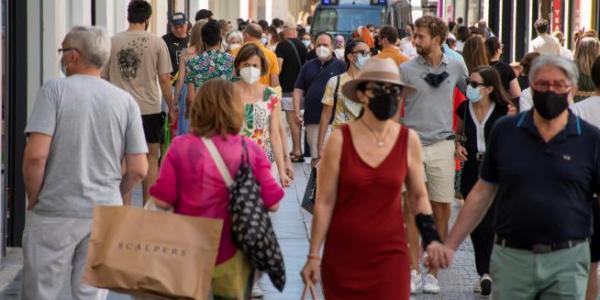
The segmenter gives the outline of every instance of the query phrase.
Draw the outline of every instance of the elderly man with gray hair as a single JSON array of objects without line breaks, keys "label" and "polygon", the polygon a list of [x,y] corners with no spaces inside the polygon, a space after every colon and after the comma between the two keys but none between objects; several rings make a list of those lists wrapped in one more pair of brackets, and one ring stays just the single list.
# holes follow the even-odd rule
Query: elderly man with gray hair
[{"label": "elderly man with gray hair", "polygon": [[481,168],[479,180],[468,196],[457,220],[446,241],[448,247],[455,250],[480,221],[492,202],[495,201],[495,245],[492,253],[490,271],[495,284],[493,295],[494,300],[515,299],[584,299],[590,265],[590,252],[589,239],[592,234],[592,195],[600,193],[600,130],[576,116],[568,107],[577,85],[578,74],[575,65],[570,61],[557,55],[543,55],[535,60],[529,74],[533,96],[533,109],[499,120],[492,131]]},{"label": "elderly man with gray hair", "polygon": [[[146,175],[148,166],[146,156],[147,150],[139,107],[131,95],[100,78],[100,70],[108,59],[111,47],[110,40],[99,27],[75,27],[66,36],[59,51],[62,55],[61,64],[63,72],[67,77],[48,81],[40,88],[34,108],[25,131],[28,137],[24,156],[23,171],[28,200],[28,209],[23,240],[23,251],[24,261],[21,299],[58,299],[64,283],[69,280],[71,287],[71,299],[105,299],[108,292],[85,285],[81,280],[85,264],[94,207],[98,205],[123,205],[122,195],[130,192]],[[121,161],[127,165],[126,174],[121,174]]]}]

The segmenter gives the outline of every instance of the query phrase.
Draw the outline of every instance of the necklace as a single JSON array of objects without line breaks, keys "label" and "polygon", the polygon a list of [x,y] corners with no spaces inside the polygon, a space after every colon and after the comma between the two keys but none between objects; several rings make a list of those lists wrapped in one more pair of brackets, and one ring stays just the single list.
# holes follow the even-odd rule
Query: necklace
[{"label": "necklace", "polygon": [[364,124],[367,129],[371,132],[375,139],[377,143],[378,144],[376,144],[378,148],[382,148],[385,144],[384,141],[388,134],[388,126],[384,131],[383,137],[379,138],[374,130],[361,118],[360,120],[362,124]]}]

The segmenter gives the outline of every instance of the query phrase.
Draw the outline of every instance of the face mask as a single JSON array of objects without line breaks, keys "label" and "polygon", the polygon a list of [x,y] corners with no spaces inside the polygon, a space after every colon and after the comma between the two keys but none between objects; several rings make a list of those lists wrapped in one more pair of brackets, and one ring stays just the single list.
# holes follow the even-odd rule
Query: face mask
[{"label": "face mask", "polygon": [[387,120],[393,117],[396,113],[398,109],[398,101],[396,97],[388,93],[384,93],[384,94],[376,96],[370,99],[368,106],[378,120],[383,121]]},{"label": "face mask", "polygon": [[263,45],[267,45],[268,43],[268,38],[264,37],[262,39],[261,37],[261,42]]},{"label": "face mask", "polygon": [[481,92],[479,88],[473,88],[471,85],[467,86],[466,95],[469,100],[473,103],[479,102],[483,97],[482,98]]},{"label": "face mask", "polygon": [[229,45],[230,49],[236,49],[241,47],[241,44],[237,43],[233,43],[235,44],[231,44]]},{"label": "face mask", "polygon": [[370,59],[370,56],[368,55],[362,56],[364,55],[358,55],[357,57],[357,61],[355,63],[356,68],[360,70],[363,66],[365,62],[369,59]]},{"label": "face mask", "polygon": [[316,49],[316,53],[317,57],[321,59],[325,59],[329,58],[329,57],[331,53],[330,49],[324,46],[321,46]]},{"label": "face mask", "polygon": [[248,84],[252,84],[256,82],[260,79],[260,71],[258,68],[252,67],[245,67],[240,70],[240,75],[243,80]]},{"label": "face mask", "polygon": [[310,40],[302,40],[302,42],[304,45],[304,46],[308,48],[310,46],[311,42]]},{"label": "face mask", "polygon": [[438,74],[428,73],[424,78],[425,81],[430,85],[435,88],[439,87],[440,85],[449,75],[445,70],[443,73]]},{"label": "face mask", "polygon": [[556,118],[558,116],[568,108],[568,93],[562,94],[558,94],[551,91],[543,92],[539,92],[534,90],[533,97],[534,109],[539,113],[542,118],[549,120]]},{"label": "face mask", "polygon": [[149,27],[149,22],[145,22],[145,30],[147,31]]}]

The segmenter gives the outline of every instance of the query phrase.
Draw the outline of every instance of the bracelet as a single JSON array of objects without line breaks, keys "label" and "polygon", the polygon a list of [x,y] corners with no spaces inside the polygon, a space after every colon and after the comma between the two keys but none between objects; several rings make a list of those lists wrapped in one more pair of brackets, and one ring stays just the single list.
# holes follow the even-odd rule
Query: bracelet
[{"label": "bracelet", "polygon": [[307,256],[308,260],[315,260],[320,261],[321,259],[321,257],[317,255],[314,255],[310,254],[308,255]]},{"label": "bracelet", "polygon": [[420,212],[415,218],[415,222],[417,226],[421,236],[423,249],[426,249],[429,244],[434,241],[441,242],[441,239],[438,232],[432,215],[431,214],[427,215]]}]

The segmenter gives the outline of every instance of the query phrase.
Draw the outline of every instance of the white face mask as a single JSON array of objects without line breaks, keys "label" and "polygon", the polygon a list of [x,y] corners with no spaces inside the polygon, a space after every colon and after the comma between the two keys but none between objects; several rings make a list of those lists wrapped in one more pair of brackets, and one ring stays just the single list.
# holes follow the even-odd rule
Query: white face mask
[{"label": "white face mask", "polygon": [[243,80],[248,84],[252,84],[256,82],[260,79],[260,75],[261,71],[257,68],[253,67],[245,67],[241,69],[240,70],[240,75]]},{"label": "white face mask", "polygon": [[236,49],[241,47],[241,44],[237,43],[232,43],[234,44],[229,44],[229,48],[232,49]]},{"label": "white face mask", "polygon": [[316,54],[318,58],[323,59],[328,59],[331,53],[330,49],[324,46],[319,46],[316,50]]}]

